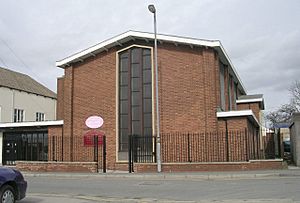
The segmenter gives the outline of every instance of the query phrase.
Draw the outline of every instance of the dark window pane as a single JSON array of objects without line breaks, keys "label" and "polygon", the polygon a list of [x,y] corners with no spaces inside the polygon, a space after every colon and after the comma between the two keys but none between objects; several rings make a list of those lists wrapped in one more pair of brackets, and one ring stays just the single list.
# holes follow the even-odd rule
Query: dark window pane
[{"label": "dark window pane", "polygon": [[132,106],[137,105],[141,104],[140,103],[141,96],[139,95],[142,93],[138,92],[131,92],[132,96],[131,106],[132,104]]},{"label": "dark window pane", "polygon": [[134,106],[136,107],[132,107],[132,120],[141,120],[141,115],[140,117],[141,113],[140,108],[139,106]]},{"label": "dark window pane", "polygon": [[144,84],[143,87],[144,85],[143,92],[143,97],[146,98],[151,98],[152,94],[151,89],[151,84]]},{"label": "dark window pane", "polygon": [[128,112],[128,100],[124,100],[120,101],[120,114],[127,114]]},{"label": "dark window pane", "polygon": [[152,114],[150,113],[146,113],[148,114],[144,114],[144,127],[148,127],[151,128],[152,126]]},{"label": "dark window pane", "polygon": [[120,99],[128,99],[128,86],[121,86],[120,89]]},{"label": "dark window pane", "polygon": [[141,125],[140,121],[132,121],[132,134],[137,135],[141,135]]},{"label": "dark window pane", "polygon": [[132,64],[131,67],[131,77],[140,77],[140,70],[141,72],[140,64]]},{"label": "dark window pane", "polygon": [[132,49],[131,54],[131,63],[140,63],[141,49],[139,48],[134,48],[136,49]]},{"label": "dark window pane", "polygon": [[134,91],[140,91],[140,78],[132,78],[131,81],[131,90]]},{"label": "dark window pane", "polygon": [[120,128],[128,128],[128,115],[120,115]]},{"label": "dark window pane", "polygon": [[150,98],[148,99],[144,99],[143,103],[144,113],[151,113],[152,111],[152,99]]},{"label": "dark window pane", "polygon": [[129,66],[128,62],[129,62],[128,58],[121,58],[120,63],[120,71],[123,72],[128,71],[128,64]]},{"label": "dark window pane", "polygon": [[126,51],[120,54],[120,58],[128,58],[129,53],[130,52]]},{"label": "dark window pane", "polygon": [[120,75],[120,85],[128,85],[128,72],[122,72]]},{"label": "dark window pane", "polygon": [[152,137],[152,128],[144,128],[144,136],[147,136]]},{"label": "dark window pane", "polygon": [[149,55],[147,56],[143,56],[143,69],[151,69],[151,56]]},{"label": "dark window pane", "polygon": [[152,79],[151,74],[151,69],[147,70],[143,70],[143,83],[151,83]]},{"label": "dark window pane", "polygon": [[120,151],[124,151],[128,149],[128,129],[121,129],[119,133],[120,133],[119,140],[119,149]]},{"label": "dark window pane", "polygon": [[151,55],[151,53],[150,49],[143,49],[143,53],[144,57],[146,55]]}]

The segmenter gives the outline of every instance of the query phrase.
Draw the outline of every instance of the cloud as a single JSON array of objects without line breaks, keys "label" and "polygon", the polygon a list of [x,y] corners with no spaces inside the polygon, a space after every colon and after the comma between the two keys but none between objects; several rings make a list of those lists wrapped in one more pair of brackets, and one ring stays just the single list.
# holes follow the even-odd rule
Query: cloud
[{"label": "cloud", "polygon": [[169,0],[160,1],[156,0],[149,1],[131,0],[113,0],[109,1],[99,0],[64,0],[40,1],[13,0],[1,2],[0,10],[0,29],[1,37],[27,65],[27,68],[0,42],[0,63],[2,67],[2,61],[10,68],[30,75],[50,88],[56,91],[56,77],[61,76],[64,71],[54,66],[56,61],[128,30],[138,30],[151,32],[153,28],[153,17],[146,7],[150,3],[155,3],[157,10],[158,32],[168,34],[207,39],[220,39],[225,48],[249,93],[263,93],[268,108],[273,108],[288,101],[288,88],[293,81],[299,78],[300,71],[298,58],[300,54],[300,31],[298,20],[300,16],[300,1],[296,0],[283,1],[279,0],[268,1],[252,0],[221,0],[217,2],[209,0],[189,0],[189,2]]}]

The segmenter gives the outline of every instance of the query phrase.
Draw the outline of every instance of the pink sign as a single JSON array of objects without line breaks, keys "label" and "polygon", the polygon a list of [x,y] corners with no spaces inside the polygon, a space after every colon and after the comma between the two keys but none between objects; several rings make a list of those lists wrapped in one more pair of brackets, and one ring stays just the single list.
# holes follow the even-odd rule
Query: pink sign
[{"label": "pink sign", "polygon": [[85,122],[86,126],[93,129],[100,128],[103,124],[104,121],[103,120],[100,116],[91,116],[87,118]]}]

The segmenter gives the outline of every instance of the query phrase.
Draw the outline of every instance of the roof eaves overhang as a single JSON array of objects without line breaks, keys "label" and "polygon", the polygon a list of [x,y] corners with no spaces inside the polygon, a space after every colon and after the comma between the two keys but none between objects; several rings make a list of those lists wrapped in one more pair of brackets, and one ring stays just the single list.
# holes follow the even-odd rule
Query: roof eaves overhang
[{"label": "roof eaves overhang", "polygon": [[238,111],[229,111],[221,112],[217,112],[217,118],[222,118],[222,119],[238,117],[247,117],[252,121],[258,126],[260,126],[258,119],[257,119],[252,110],[240,110]]},{"label": "roof eaves overhang", "polygon": [[[87,58],[97,53],[104,51],[108,51],[109,48],[116,46],[120,46],[124,43],[131,40],[141,39],[146,40],[154,40],[154,34],[152,33],[132,31],[129,31],[109,39],[93,46],[84,50],[74,54],[68,57],[56,62],[56,67],[64,68],[75,62],[82,61]],[[242,93],[247,94],[246,90],[236,70],[226,52],[219,40],[207,40],[191,38],[169,35],[157,34],[157,40],[161,42],[168,42],[178,44],[183,44],[188,45],[192,47],[195,46],[199,46],[210,47],[216,50],[221,57],[224,58],[227,63],[231,68],[241,87]]]},{"label": "roof eaves overhang", "polygon": [[219,46],[215,47],[215,48],[228,65],[230,66],[234,75],[239,82],[241,88],[240,88],[244,94],[248,94],[247,93],[246,89],[239,75],[238,74],[236,69],[230,59],[228,55],[220,41],[219,42]]},{"label": "roof eaves overhang", "polygon": [[236,100],[237,105],[238,104],[245,103],[260,103],[261,105],[261,109],[264,110],[265,108],[264,103],[264,99],[262,98],[258,98],[254,99],[244,99]]},{"label": "roof eaves overhang", "polygon": [[58,120],[54,121],[46,121],[30,122],[25,122],[9,123],[0,123],[0,129],[10,128],[14,128],[33,127],[37,127],[58,126],[63,125],[63,120]]}]

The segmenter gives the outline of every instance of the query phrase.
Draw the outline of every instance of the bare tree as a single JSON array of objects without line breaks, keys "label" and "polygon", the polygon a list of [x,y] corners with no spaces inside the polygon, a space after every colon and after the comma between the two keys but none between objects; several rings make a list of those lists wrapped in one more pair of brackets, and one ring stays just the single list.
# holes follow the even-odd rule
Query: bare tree
[{"label": "bare tree", "polygon": [[291,95],[290,102],[290,103],[282,105],[280,108],[274,111],[269,112],[266,116],[266,118],[270,123],[272,128],[275,128],[278,124],[283,123],[291,123],[291,121],[293,113],[298,112],[300,112],[300,81],[295,81],[289,89]]},{"label": "bare tree", "polygon": [[300,112],[300,81],[295,81],[294,83],[289,90],[291,94],[292,98],[291,99],[291,104],[293,105],[297,112]]}]

